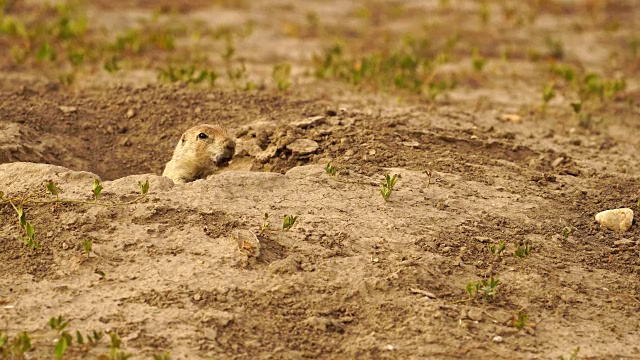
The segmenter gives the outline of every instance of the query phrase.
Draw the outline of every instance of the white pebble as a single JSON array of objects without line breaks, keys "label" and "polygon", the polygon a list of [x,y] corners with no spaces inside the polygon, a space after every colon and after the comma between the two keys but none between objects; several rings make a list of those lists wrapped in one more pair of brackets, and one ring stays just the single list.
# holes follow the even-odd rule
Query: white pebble
[{"label": "white pebble", "polygon": [[616,209],[603,211],[595,215],[595,220],[599,223],[601,227],[617,231],[627,231],[631,227],[633,220],[634,215],[633,210],[627,208]]}]

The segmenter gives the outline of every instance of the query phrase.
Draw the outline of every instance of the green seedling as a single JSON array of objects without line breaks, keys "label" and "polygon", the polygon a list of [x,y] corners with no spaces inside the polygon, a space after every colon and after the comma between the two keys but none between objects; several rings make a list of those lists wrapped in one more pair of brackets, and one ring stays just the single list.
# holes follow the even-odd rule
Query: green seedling
[{"label": "green seedling", "polygon": [[282,231],[289,231],[293,226],[298,218],[298,216],[289,215],[285,215],[283,221]]},{"label": "green seedling", "polygon": [[170,360],[171,358],[170,354],[169,352],[165,352],[161,354],[154,354],[153,356],[154,360]]},{"label": "green seedling", "polygon": [[562,41],[548,37],[546,39],[546,43],[548,50],[548,54],[551,58],[555,59],[559,59],[558,60],[563,58],[565,53],[564,50],[564,46],[562,42]]},{"label": "green seedling", "polygon": [[480,4],[479,12],[480,18],[483,24],[486,25],[489,23],[491,15],[488,1],[484,0]]},{"label": "green seedling", "polygon": [[562,233],[561,233],[563,238],[568,238],[568,236],[572,233],[571,228],[567,227],[565,227],[562,229]]},{"label": "green seedling", "polygon": [[492,254],[498,256],[503,252],[505,248],[505,244],[503,240],[500,240],[498,246],[497,244],[497,248],[495,244],[493,245],[488,245],[488,251]]},{"label": "green seedling", "polygon": [[169,65],[168,67],[159,69],[158,78],[161,81],[173,83],[178,82],[189,84],[193,84],[208,83],[209,86],[213,87],[218,78],[218,74],[215,70],[209,69],[198,70],[194,65],[183,67],[176,67]]},{"label": "green seedling", "polygon": [[[567,360],[577,360],[579,351],[580,351],[580,347],[576,347],[570,354],[566,359]],[[560,356],[559,360],[565,360],[565,358],[564,356]]]},{"label": "green seedling", "polygon": [[528,317],[528,315],[523,311],[522,311],[518,313],[517,318],[513,318],[512,321],[513,325],[519,330],[523,328],[527,325]]},{"label": "green seedling", "polygon": [[139,181],[138,184],[140,189],[141,195],[145,195],[148,193],[149,187],[149,183],[148,179],[144,182],[146,183],[143,183]]},{"label": "green seedling", "polygon": [[83,250],[87,256],[87,258],[89,258],[92,250],[93,242],[91,239],[83,239],[82,242],[82,246]]},{"label": "green seedling", "polygon": [[59,201],[59,196],[60,188],[56,186],[54,182],[51,180],[50,179],[46,185],[47,190],[54,196],[56,197],[56,201]]},{"label": "green seedling", "polygon": [[87,340],[88,341],[90,345],[94,346],[98,343],[99,343],[103,336],[104,335],[102,331],[98,331],[94,330],[93,329],[92,334],[86,336]]},{"label": "green seedling", "polygon": [[397,181],[398,176],[399,175],[395,174],[391,177],[390,174],[386,174],[385,177],[385,181],[381,186],[381,192],[382,196],[385,201],[389,201],[389,199],[393,191],[393,189]]},{"label": "green seedling", "polygon": [[531,245],[528,243],[526,243],[522,245],[518,245],[515,251],[515,255],[520,259],[524,259],[530,255],[531,249]]},{"label": "green seedling", "polygon": [[101,278],[98,280],[104,280],[106,277],[105,271],[104,273],[103,271],[99,269],[95,269],[94,272],[96,274]]},{"label": "green seedling", "polygon": [[275,65],[273,69],[272,74],[273,79],[277,86],[278,90],[283,91],[289,88],[291,85],[290,77],[291,73],[291,65],[287,63],[283,64],[279,64]]},{"label": "green seedling", "polygon": [[497,287],[500,282],[499,280],[495,279],[495,281],[492,275],[489,279],[483,279],[477,282],[470,282],[467,284],[465,289],[469,296],[469,299],[463,301],[473,300],[478,294],[480,294],[490,301],[493,301],[497,291]]},{"label": "green seedling", "polygon": [[65,330],[69,324],[69,322],[64,320],[61,315],[60,316],[51,318],[48,323],[51,329],[56,331],[59,333]]},{"label": "green seedling", "polygon": [[466,289],[465,289],[469,296],[471,298],[475,297],[475,296],[478,292],[480,284],[479,282],[470,282],[466,285]]},{"label": "green seedling", "polygon": [[475,71],[480,72],[483,70],[488,60],[481,55],[478,48],[474,46],[472,53],[472,64]]},{"label": "green seedling", "polygon": [[56,57],[56,54],[50,43],[45,43],[41,45],[36,54],[36,58],[41,61],[55,61]]},{"label": "green seedling", "polygon": [[72,337],[71,336],[68,332],[65,331],[61,333],[59,338],[55,344],[53,353],[55,358],[59,360],[63,358],[66,351],[69,346],[71,346],[72,341]]},{"label": "green seedling", "polygon": [[494,280],[492,275],[489,279],[482,279],[479,283],[478,293],[484,294],[482,295],[490,301],[493,301],[497,291],[497,287],[500,281],[496,279]]},{"label": "green seedling", "polygon": [[103,187],[100,182],[100,180],[96,178],[97,179],[94,179],[93,189],[93,193],[96,204],[97,202],[99,197],[103,188]]},{"label": "green seedling", "polygon": [[555,91],[554,92],[555,83],[551,82],[547,83],[543,89],[542,95],[543,101],[545,105],[552,99],[556,96]]},{"label": "green seedling", "polygon": [[103,68],[106,72],[112,73],[116,72],[120,70],[119,63],[118,65],[119,60],[116,56],[112,56],[108,58],[108,59],[104,61]]},{"label": "green seedling", "polygon": [[580,114],[580,113],[582,109],[582,105],[583,105],[582,101],[578,102],[575,102],[570,104],[575,114]]},{"label": "green seedling", "polygon": [[325,170],[326,174],[332,177],[335,177],[337,170],[335,166],[333,166],[330,162],[326,164]]},{"label": "green seedling", "polygon": [[121,349],[122,341],[119,336],[115,332],[109,333],[110,339],[110,346],[109,355],[110,359],[115,360],[125,360],[131,357],[133,354],[123,352]]},{"label": "green seedling", "polygon": [[260,232],[261,234],[266,231],[269,230],[270,226],[270,222],[268,221],[269,215],[270,214],[266,213],[264,215],[263,224],[262,224]]},{"label": "green seedling", "polygon": [[27,332],[20,332],[12,339],[10,341],[8,335],[3,335],[0,330],[0,359],[25,359],[25,353],[32,349],[31,339]]}]

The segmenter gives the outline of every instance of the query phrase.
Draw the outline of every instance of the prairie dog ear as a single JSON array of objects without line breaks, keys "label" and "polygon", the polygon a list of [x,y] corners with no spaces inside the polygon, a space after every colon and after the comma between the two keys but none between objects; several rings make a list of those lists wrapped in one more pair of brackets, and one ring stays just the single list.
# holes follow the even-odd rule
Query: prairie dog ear
[{"label": "prairie dog ear", "polygon": [[186,141],[186,138],[184,133],[181,137],[180,142],[179,141],[180,146],[184,146],[184,145]]}]

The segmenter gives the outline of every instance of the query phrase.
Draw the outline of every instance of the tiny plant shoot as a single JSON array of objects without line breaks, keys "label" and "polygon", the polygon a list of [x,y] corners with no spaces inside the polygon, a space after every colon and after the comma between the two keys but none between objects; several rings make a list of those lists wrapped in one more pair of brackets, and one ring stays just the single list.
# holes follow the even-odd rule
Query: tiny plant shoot
[{"label": "tiny plant shoot", "polygon": [[500,241],[496,248],[496,245],[488,245],[488,249],[491,254],[499,256],[504,250],[505,248],[505,244],[503,240],[500,240]]},{"label": "tiny plant shoot", "polygon": [[94,178],[93,191],[94,197],[96,204],[97,202],[99,197],[103,188],[103,187],[100,182],[100,180],[96,178],[95,180]]},{"label": "tiny plant shoot", "polygon": [[530,255],[531,249],[531,245],[528,243],[526,243],[522,245],[518,245],[515,251],[515,255],[520,259],[524,259]]},{"label": "tiny plant shoot", "polygon": [[289,215],[285,215],[283,221],[283,225],[282,230],[285,231],[289,231],[293,226],[295,223],[298,217],[298,216]]},{"label": "tiny plant shoot", "polygon": [[382,196],[385,201],[389,201],[389,199],[393,191],[393,189],[397,181],[398,176],[399,175],[395,174],[391,177],[390,174],[386,174],[385,177],[385,181],[382,185],[381,188],[381,192]]},{"label": "tiny plant shoot", "polygon": [[328,175],[332,177],[335,177],[337,170],[335,166],[333,166],[330,162],[326,164],[325,171],[327,174]]}]

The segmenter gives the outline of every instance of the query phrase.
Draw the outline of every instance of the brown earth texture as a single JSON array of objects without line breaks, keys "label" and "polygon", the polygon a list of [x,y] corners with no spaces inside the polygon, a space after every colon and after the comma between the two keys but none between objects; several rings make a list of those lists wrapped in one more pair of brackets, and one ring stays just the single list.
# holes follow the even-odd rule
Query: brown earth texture
[{"label": "brown earth texture", "polygon": [[[640,211],[640,7],[635,0],[314,0],[80,1],[0,0],[0,359],[510,359],[640,359],[640,229],[635,221],[626,232],[600,228],[593,215],[618,207]],[[200,123],[219,124],[238,140],[232,163],[207,178],[176,185],[160,175],[183,131]],[[398,181],[383,196],[386,173]]]}]

